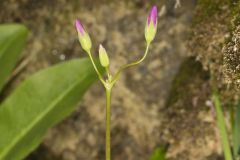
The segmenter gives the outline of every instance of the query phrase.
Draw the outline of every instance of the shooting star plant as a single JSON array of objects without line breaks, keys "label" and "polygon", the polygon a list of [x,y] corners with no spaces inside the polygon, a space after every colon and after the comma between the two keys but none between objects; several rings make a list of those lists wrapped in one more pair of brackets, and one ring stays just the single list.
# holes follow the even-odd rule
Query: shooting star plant
[{"label": "shooting star plant", "polygon": [[140,64],[146,57],[148,53],[150,43],[152,42],[155,37],[157,30],[157,7],[153,6],[149,14],[146,24],[145,29],[146,49],[144,54],[142,58],[134,62],[128,64],[122,65],[116,73],[116,74],[112,75],[109,68],[110,64],[109,58],[107,53],[105,49],[101,44],[99,47],[99,57],[101,65],[105,68],[107,74],[107,78],[105,80],[103,77],[100,73],[93,59],[91,52],[92,44],[91,39],[79,20],[76,20],[75,25],[78,33],[79,41],[82,47],[86,52],[88,55],[97,74],[105,89],[106,93],[106,144],[105,148],[106,156],[106,160],[111,160],[111,132],[110,128],[111,120],[110,121],[111,115],[111,98],[112,88],[118,79],[121,73],[126,69],[133,66]]}]

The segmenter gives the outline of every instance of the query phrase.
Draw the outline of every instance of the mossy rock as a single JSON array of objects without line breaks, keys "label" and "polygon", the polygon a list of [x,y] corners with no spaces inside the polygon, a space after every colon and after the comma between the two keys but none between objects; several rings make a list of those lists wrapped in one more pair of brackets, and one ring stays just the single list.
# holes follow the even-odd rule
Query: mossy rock
[{"label": "mossy rock", "polygon": [[[199,81],[203,82],[203,83],[209,80],[210,76],[208,72],[203,70],[201,63],[196,61],[195,59],[197,59],[194,57],[189,57],[182,63],[177,74],[176,75],[172,83],[172,89],[171,87],[169,98],[167,102],[167,106],[171,106],[173,104],[177,101],[181,99],[187,99],[188,96],[190,101],[192,95],[191,93],[192,91],[190,90],[196,90],[193,88],[192,88],[186,92],[186,87],[191,84],[195,82],[194,81],[196,82],[196,87],[198,83],[199,85]],[[196,88],[197,91],[199,89],[197,88]],[[209,91],[211,90],[210,88]]]},{"label": "mossy rock", "polygon": [[164,116],[161,128],[170,132],[164,132],[162,137],[166,137],[166,141],[170,143],[169,148],[170,152],[175,146],[189,146],[187,147],[183,147],[180,152],[173,155],[174,156],[170,155],[169,159],[179,159],[190,160],[198,158],[198,159],[211,160],[217,160],[222,158],[217,151],[216,146],[211,148],[211,145],[205,145],[211,140],[213,144],[218,142],[213,125],[214,117],[211,111],[214,108],[209,107],[208,103],[210,102],[212,91],[210,84],[210,72],[203,70],[203,66],[200,62],[196,61],[196,57],[189,57],[182,63],[177,74],[172,82],[172,87],[170,91],[169,97],[165,108],[160,111]]},{"label": "mossy rock", "polygon": [[191,51],[193,56],[196,56],[199,61],[203,64],[203,68],[210,71],[212,80],[212,84],[219,89],[222,93],[222,95],[228,95],[224,99],[227,101],[237,101],[240,90],[240,26],[240,0],[199,0],[196,11],[192,29],[192,33],[190,37],[188,46]]}]

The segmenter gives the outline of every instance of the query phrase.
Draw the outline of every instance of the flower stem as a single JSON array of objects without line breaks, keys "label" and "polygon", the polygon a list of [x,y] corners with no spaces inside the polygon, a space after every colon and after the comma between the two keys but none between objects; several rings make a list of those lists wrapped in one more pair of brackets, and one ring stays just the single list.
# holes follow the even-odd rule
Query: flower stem
[{"label": "flower stem", "polygon": [[149,47],[150,44],[148,42],[145,50],[145,52],[142,58],[136,61],[129,64],[124,65],[120,67],[120,68],[115,75],[113,79],[113,83],[115,83],[118,78],[120,74],[123,70],[136,65],[140,64],[146,57],[148,53]]},{"label": "flower stem", "polygon": [[106,87],[106,149],[105,147],[106,155],[106,160],[111,160],[111,94],[112,88],[110,87]]},{"label": "flower stem", "polygon": [[89,57],[96,72],[101,82],[104,84],[104,82],[103,78],[98,70],[98,68],[97,68],[92,56],[92,55],[90,51],[86,52],[88,53]]},{"label": "flower stem", "polygon": [[227,130],[225,123],[225,121],[223,111],[221,105],[220,99],[218,94],[216,93],[214,93],[213,96],[213,101],[215,105],[217,116],[217,122],[220,136],[225,158],[225,160],[233,160],[231,149],[229,142]]}]

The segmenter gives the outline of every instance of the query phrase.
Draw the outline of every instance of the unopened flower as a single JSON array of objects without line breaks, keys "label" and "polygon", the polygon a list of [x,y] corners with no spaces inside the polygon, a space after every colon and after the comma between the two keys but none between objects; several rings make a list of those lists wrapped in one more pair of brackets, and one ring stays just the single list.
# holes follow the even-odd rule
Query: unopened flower
[{"label": "unopened flower", "polygon": [[107,53],[105,49],[101,44],[99,47],[99,56],[100,62],[103,67],[108,67],[109,65],[109,59]]},{"label": "unopened flower", "polygon": [[156,34],[157,30],[157,7],[155,6],[153,6],[150,13],[149,14],[146,25],[145,30],[145,36],[147,43],[151,43],[151,42],[154,38]]},{"label": "unopened flower", "polygon": [[87,52],[89,52],[92,46],[92,43],[90,38],[88,34],[84,29],[80,21],[78,20],[75,21],[75,26],[77,30],[79,39],[79,41],[83,49]]}]

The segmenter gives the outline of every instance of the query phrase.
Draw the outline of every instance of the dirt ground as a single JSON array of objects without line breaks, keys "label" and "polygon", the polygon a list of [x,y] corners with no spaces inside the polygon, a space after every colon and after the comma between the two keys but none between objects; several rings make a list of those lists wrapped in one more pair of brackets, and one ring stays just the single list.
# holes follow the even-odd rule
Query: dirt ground
[{"label": "dirt ground", "polygon": [[[183,0],[180,8],[175,9],[173,0],[157,1],[159,9],[165,5],[166,12],[158,19],[158,32],[155,40],[151,46],[147,59],[140,65],[127,71],[122,75],[113,92],[112,109],[112,156],[114,160],[147,160],[155,147],[166,144],[169,146],[167,156],[169,160],[212,160],[221,159],[221,147],[216,130],[214,111],[210,99],[211,91],[209,81],[209,73],[203,70],[201,64],[195,61],[195,57],[189,57],[191,54],[186,45],[191,28],[196,0]],[[30,33],[24,59],[30,59],[30,62],[25,70],[10,85],[14,86],[30,74],[48,66],[62,61],[85,56],[78,42],[76,32],[73,24],[76,18],[80,18],[92,38],[96,57],[99,43],[104,45],[108,52],[111,60],[111,69],[114,73],[119,66],[139,58],[143,53],[145,45],[144,36],[144,29],[148,12],[154,1],[101,1],[96,2],[71,0],[58,0],[53,1],[43,0],[10,0],[1,2],[0,9],[0,22],[21,22],[29,28]],[[96,83],[86,94],[74,113],[55,127],[49,130],[43,142],[37,150],[29,156],[26,160],[100,160],[104,160],[105,112],[105,105],[104,90],[100,83]]]}]

